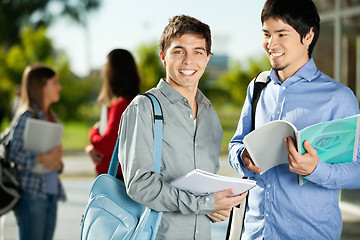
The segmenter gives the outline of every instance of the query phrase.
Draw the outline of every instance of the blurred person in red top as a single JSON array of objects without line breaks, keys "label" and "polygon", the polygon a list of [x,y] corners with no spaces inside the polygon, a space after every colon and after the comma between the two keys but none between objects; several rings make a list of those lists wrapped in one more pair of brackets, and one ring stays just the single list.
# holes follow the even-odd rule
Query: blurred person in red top
[{"label": "blurred person in red top", "polygon": [[[119,123],[123,112],[133,99],[139,92],[139,88],[140,80],[135,61],[131,53],[123,49],[114,49],[107,55],[107,62],[103,70],[103,82],[101,90],[96,102],[103,105],[107,111],[103,112],[101,122],[98,122],[89,130],[90,142],[92,142],[85,147],[85,152],[94,162],[97,175],[107,173],[111,159],[112,153],[115,146],[118,134]],[[117,178],[123,180],[120,166],[117,173]],[[102,129],[101,124],[104,120],[106,124]]]}]

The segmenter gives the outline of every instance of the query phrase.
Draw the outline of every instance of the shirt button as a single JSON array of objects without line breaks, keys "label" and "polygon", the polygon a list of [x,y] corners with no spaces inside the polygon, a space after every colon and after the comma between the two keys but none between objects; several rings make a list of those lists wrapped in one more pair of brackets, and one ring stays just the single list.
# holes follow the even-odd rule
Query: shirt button
[{"label": "shirt button", "polygon": [[271,186],[271,184],[268,184],[267,187],[270,188]]},{"label": "shirt button", "polygon": [[208,201],[210,200],[207,196],[205,200]]},{"label": "shirt button", "polygon": [[189,118],[193,119],[193,115],[189,115]]},{"label": "shirt button", "polygon": [[279,115],[280,113],[278,110],[277,114]]},{"label": "shirt button", "polygon": [[197,235],[199,232],[199,230],[197,228],[196,231]]},{"label": "shirt button", "polygon": [[283,90],[287,89],[285,88],[287,87],[282,87]]},{"label": "shirt button", "polygon": [[269,215],[269,214],[265,214],[267,218]]}]

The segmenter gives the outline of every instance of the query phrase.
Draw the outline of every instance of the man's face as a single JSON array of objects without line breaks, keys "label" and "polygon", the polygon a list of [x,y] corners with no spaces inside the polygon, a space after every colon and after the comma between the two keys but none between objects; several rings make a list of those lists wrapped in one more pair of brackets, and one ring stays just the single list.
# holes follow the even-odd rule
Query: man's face
[{"label": "man's face", "polygon": [[295,31],[295,29],[281,20],[279,19],[269,18],[263,22],[263,47],[265,50],[270,61],[272,68],[278,71],[278,74],[282,81],[286,80],[286,78],[290,77],[296,72],[309,60],[308,53],[308,48],[312,40],[314,35],[312,30],[305,36],[302,44],[300,41],[300,37],[299,33]]},{"label": "man's face", "polygon": [[199,80],[203,74],[210,57],[206,52],[206,43],[204,38],[200,38],[195,35],[189,34],[185,34],[178,38],[174,38],[166,52],[160,52],[160,57],[162,62],[166,69],[166,81],[177,90],[181,92],[184,90],[196,91],[198,84]]}]

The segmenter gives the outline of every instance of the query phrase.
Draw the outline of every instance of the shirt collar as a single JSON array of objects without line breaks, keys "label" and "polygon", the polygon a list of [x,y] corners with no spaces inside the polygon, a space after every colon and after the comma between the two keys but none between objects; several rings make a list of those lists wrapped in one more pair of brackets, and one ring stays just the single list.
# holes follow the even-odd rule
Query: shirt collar
[{"label": "shirt collar", "polygon": [[[291,77],[286,80],[287,81],[288,79],[292,81],[297,81],[303,79],[309,81],[309,82],[319,77],[320,73],[320,71],[318,70],[314,61],[313,58],[309,58],[311,59],[306,63]],[[280,83],[281,85],[281,82],[278,77],[277,72],[273,69],[271,69],[270,76],[271,80],[275,81],[276,83]]]},{"label": "shirt collar", "polygon": [[[164,79],[160,79],[159,84],[158,82],[157,87],[168,100],[173,104],[182,100],[186,100],[186,98],[177,91],[167,83]],[[203,104],[207,107],[211,107],[211,103],[209,99],[198,89],[197,90],[195,98],[195,99],[198,104],[198,105]]]},{"label": "shirt collar", "polygon": [[34,111],[35,116],[40,119],[44,119],[46,118],[45,114],[40,108],[38,104],[34,103],[31,106]]}]

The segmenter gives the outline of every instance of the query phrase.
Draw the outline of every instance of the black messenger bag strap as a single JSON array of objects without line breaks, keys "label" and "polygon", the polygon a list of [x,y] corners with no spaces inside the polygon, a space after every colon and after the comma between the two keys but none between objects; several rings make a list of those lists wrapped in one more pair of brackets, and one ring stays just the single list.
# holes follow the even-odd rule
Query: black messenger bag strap
[{"label": "black messenger bag strap", "polygon": [[252,126],[252,130],[256,129],[255,128],[255,116],[257,104],[258,102],[263,89],[266,87],[269,82],[267,78],[270,72],[271,71],[262,71],[264,72],[260,72],[255,79],[254,85],[253,94],[251,105],[251,114]]}]

